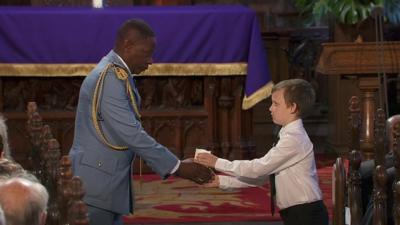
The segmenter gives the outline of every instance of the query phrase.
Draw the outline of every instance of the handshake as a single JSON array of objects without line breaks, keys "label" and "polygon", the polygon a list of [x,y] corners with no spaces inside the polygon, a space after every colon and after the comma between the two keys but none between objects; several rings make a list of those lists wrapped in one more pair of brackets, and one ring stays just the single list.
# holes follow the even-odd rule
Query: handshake
[{"label": "handshake", "polygon": [[[181,162],[179,167],[175,173],[173,174],[176,176],[186,179],[190,180],[198,184],[203,184],[208,183],[213,180],[215,175],[212,169],[203,165],[200,164],[193,161],[193,158],[189,158],[182,161]],[[196,149],[196,151],[195,158],[199,151],[204,152],[209,152],[201,149]]]}]

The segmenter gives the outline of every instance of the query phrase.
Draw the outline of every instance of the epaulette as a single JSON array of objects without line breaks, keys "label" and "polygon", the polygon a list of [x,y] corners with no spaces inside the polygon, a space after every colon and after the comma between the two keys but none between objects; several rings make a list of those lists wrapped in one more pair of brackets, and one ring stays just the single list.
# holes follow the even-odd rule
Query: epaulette
[{"label": "epaulette", "polygon": [[114,66],[113,65],[114,69],[116,75],[118,79],[126,81],[124,80],[127,80],[128,76],[129,76],[125,69],[122,68],[115,65]]}]

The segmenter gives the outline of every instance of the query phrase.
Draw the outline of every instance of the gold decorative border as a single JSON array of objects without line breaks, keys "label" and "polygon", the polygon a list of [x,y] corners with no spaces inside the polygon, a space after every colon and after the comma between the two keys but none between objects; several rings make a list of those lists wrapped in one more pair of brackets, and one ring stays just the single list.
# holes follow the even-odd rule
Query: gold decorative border
[{"label": "gold decorative border", "polygon": [[245,110],[246,110],[252,107],[259,102],[268,97],[271,95],[271,91],[274,84],[271,80],[270,82],[269,82],[258,90],[256,92],[250,96],[244,96],[242,104],[242,109]]},{"label": "gold decorative border", "polygon": [[[151,65],[148,70],[140,74],[142,76],[222,76],[243,75],[247,75],[247,63],[178,63],[164,64],[160,63]],[[19,77],[29,76],[30,77],[66,77],[85,76],[94,68],[96,64],[18,64],[0,63],[0,76]]]},{"label": "gold decorative border", "polygon": [[37,77],[67,77],[80,76],[84,76],[90,72],[95,66],[95,64],[16,64],[0,63],[0,76],[6,76],[17,77],[22,76]]}]

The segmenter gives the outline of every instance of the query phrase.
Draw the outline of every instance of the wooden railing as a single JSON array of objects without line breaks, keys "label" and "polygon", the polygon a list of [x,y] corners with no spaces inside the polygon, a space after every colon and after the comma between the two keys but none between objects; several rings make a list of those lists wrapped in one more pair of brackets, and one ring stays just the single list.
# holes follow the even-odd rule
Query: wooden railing
[{"label": "wooden railing", "polygon": [[61,156],[59,143],[53,136],[49,125],[44,125],[41,117],[39,113],[35,102],[29,102],[27,108],[27,129],[31,144],[31,150],[27,152],[28,161],[27,165],[23,165],[26,169],[31,171],[41,182],[47,188],[50,197],[48,207],[47,225],[88,225],[89,221],[87,213],[87,208],[85,204],[82,200],[84,193],[83,185],[80,178],[72,176],[71,162],[67,155]]},{"label": "wooden railing", "polygon": [[[346,208],[349,212],[348,222],[353,225],[358,225],[364,223],[368,216],[372,216],[372,224],[377,225],[381,225],[392,224],[392,221],[388,221],[389,214],[393,214],[393,224],[399,225],[400,225],[400,149],[400,115],[394,116],[386,120],[384,111],[380,109],[377,110],[374,123],[375,131],[375,153],[373,175],[373,186],[371,198],[373,205],[372,211],[368,211],[363,205],[363,201],[369,201],[369,199],[362,199],[362,193],[361,184],[363,182],[360,172],[360,165],[363,164],[360,152],[360,130],[363,125],[360,121],[361,115],[358,98],[354,96],[349,101],[350,142],[347,168],[344,158],[337,158],[332,171],[333,182],[332,186],[333,190],[333,225],[344,225],[346,222]],[[387,164],[387,153],[393,154],[393,166]],[[393,194],[393,210],[387,210],[392,207],[388,203],[388,196]],[[389,177],[386,169],[395,169],[395,173]]]}]

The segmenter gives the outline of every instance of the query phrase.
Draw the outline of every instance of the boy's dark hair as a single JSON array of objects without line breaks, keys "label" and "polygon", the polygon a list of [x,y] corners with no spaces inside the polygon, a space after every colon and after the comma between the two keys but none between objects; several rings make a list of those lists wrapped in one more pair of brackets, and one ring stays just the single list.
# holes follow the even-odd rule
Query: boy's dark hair
[{"label": "boy's dark hair", "polygon": [[299,117],[303,117],[309,113],[313,106],[316,98],[314,89],[311,84],[307,81],[302,79],[290,79],[288,80],[284,80],[275,85],[272,89],[272,93],[278,90],[284,89],[284,98],[287,105],[291,105],[294,103],[296,103],[298,110],[297,114]]}]

